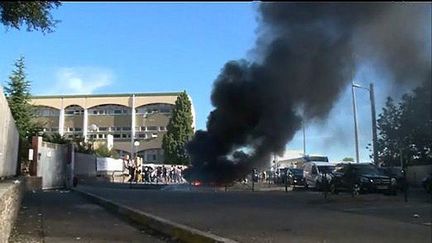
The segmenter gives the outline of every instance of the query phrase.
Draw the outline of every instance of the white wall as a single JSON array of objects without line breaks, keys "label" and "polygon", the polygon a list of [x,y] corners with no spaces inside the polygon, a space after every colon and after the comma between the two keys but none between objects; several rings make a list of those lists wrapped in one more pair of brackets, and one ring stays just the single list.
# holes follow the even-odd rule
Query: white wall
[{"label": "white wall", "polygon": [[13,118],[9,108],[8,103],[4,95],[2,87],[0,85],[0,177],[14,176],[16,173],[18,153],[19,139],[19,135]]}]

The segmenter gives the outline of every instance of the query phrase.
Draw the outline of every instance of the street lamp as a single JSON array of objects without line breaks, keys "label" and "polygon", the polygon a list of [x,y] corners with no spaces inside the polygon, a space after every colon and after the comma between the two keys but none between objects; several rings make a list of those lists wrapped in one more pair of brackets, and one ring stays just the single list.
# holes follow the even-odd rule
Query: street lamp
[{"label": "street lamp", "polygon": [[94,140],[96,140],[91,137],[94,136],[96,137],[97,136],[96,133],[98,129],[98,126],[95,124],[91,124],[89,127],[90,132],[92,132],[95,134],[91,134],[90,137],[91,139],[87,142],[89,142],[91,147],[94,148]]},{"label": "street lamp", "polygon": [[133,144],[134,144],[133,158],[137,157],[136,156],[137,147],[141,144],[140,143],[138,140],[135,140]]},{"label": "street lamp", "polygon": [[353,103],[354,116],[355,128],[356,150],[356,155],[357,163],[359,162],[358,145],[357,116],[356,112],[356,108],[355,97],[354,88],[359,88],[364,89],[369,91],[370,101],[371,105],[372,135],[373,156],[374,162],[376,165],[378,162],[378,153],[376,145],[377,141],[377,137],[376,118],[375,104],[374,93],[374,87],[372,83],[370,84],[369,88],[363,87],[357,84],[353,83],[352,82]]}]

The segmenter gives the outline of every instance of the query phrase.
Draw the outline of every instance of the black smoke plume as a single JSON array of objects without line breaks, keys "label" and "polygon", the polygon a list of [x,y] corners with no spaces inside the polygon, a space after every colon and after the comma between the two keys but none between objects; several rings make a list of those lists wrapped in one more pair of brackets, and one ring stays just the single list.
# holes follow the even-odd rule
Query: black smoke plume
[{"label": "black smoke plume", "polygon": [[212,104],[215,108],[208,117],[207,131],[198,130],[187,148],[192,161],[192,166],[185,174],[190,179],[199,179],[205,182],[227,183],[249,174],[252,168],[267,167],[273,153],[282,154],[286,144],[290,141],[301,126],[302,120],[325,119],[342,91],[351,83],[360,63],[373,62],[378,72],[386,72],[396,85],[404,83],[417,84],[431,78],[431,54],[430,36],[431,4],[385,3],[359,3],[355,4],[341,3],[264,3],[259,6],[260,24],[255,52],[258,57],[253,61],[240,60],[227,62],[215,82],[211,97]]}]

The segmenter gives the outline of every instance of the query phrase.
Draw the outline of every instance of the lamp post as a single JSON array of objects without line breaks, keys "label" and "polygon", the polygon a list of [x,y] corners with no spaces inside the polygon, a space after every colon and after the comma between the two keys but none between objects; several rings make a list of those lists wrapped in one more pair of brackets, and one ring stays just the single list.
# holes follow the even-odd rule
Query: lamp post
[{"label": "lamp post", "polygon": [[303,154],[305,157],[306,153],[306,147],[305,132],[305,123],[303,119],[302,123],[303,137]]},{"label": "lamp post", "polygon": [[353,105],[354,123],[355,141],[355,147],[356,159],[356,163],[359,163],[359,153],[358,136],[358,132],[357,117],[356,104],[355,93],[354,88],[356,87],[354,83],[352,83],[352,89]]},{"label": "lamp post", "polygon": [[[92,124],[89,126],[89,130],[95,134],[93,134],[91,135],[97,136],[96,133],[98,129],[98,126],[96,124]],[[94,143],[95,139],[92,138],[90,134],[91,139],[89,141],[91,148],[94,149]]]},{"label": "lamp post", "polygon": [[[354,88],[359,88],[364,89],[369,91],[370,100],[371,108],[372,131],[372,137],[373,155],[374,163],[377,164],[378,162],[378,152],[376,144],[377,142],[377,137],[376,116],[375,102],[374,93],[374,87],[372,83],[370,84],[369,88],[363,87],[357,84],[352,83],[353,97],[353,105],[355,105],[355,99]],[[357,132],[356,134],[356,146],[358,152],[358,143]],[[354,106],[354,118],[356,123],[356,111]],[[355,126],[357,127],[357,123]]]},{"label": "lamp post", "polygon": [[133,158],[137,157],[136,156],[137,147],[141,144],[140,143],[137,139],[136,141],[135,139],[134,144]]}]

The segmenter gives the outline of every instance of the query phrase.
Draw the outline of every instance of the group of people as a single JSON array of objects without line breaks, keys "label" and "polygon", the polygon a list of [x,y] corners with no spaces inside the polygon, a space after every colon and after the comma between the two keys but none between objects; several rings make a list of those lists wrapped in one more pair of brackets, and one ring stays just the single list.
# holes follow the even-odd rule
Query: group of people
[{"label": "group of people", "polygon": [[124,159],[124,166],[128,171],[129,178],[127,182],[131,182],[162,183],[166,183],[164,184],[173,183],[181,183],[186,182],[182,175],[183,169],[181,166],[169,165],[152,166],[143,164],[141,159],[138,157],[133,158],[135,159],[130,159],[128,155]]}]

